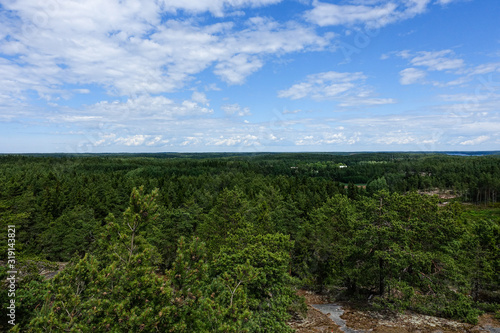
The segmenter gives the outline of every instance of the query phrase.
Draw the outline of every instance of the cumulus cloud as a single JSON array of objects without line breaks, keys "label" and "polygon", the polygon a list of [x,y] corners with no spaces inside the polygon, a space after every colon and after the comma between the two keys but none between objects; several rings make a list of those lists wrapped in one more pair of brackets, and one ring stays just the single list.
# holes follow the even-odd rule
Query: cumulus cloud
[{"label": "cumulus cloud", "polygon": [[382,22],[388,19],[395,12],[397,5],[393,3],[388,3],[384,5],[374,7],[358,5],[338,5],[314,1],[314,9],[307,13],[307,17],[309,20],[321,26],[361,23],[372,22]]},{"label": "cumulus cloud", "polygon": [[149,136],[143,135],[134,135],[134,136],[123,138],[119,138],[113,141],[118,144],[122,144],[128,146],[137,146],[142,145]]},{"label": "cumulus cloud", "polygon": [[305,81],[294,85],[288,89],[279,91],[277,96],[284,98],[289,98],[293,100],[300,99],[306,97],[310,97],[317,100],[334,98],[356,87],[355,82],[363,81],[367,78],[361,72],[351,73],[342,73],[332,71],[309,75],[308,75]]},{"label": "cumulus cloud", "polygon": [[261,68],[263,65],[262,61],[256,56],[251,56],[243,54],[237,54],[229,59],[218,64],[216,66],[214,73],[220,76],[222,79],[231,84],[242,84],[247,76]]},{"label": "cumulus cloud", "polygon": [[191,98],[192,101],[203,105],[209,106],[209,101],[205,93],[194,91]]},{"label": "cumulus cloud", "polygon": [[[317,26],[360,25],[379,27],[415,16],[425,11],[431,0],[348,0],[332,3],[314,1],[304,16],[295,16],[296,21],[266,17],[252,17],[245,9],[274,5],[282,0],[222,0],[166,1],[113,0],[57,1],[16,0],[3,2],[0,14],[0,120],[11,125],[22,119],[59,134],[59,140],[79,138],[78,145],[87,145],[105,151],[114,147],[121,151],[130,149],[184,150],[251,150],[308,149],[325,145],[347,146],[353,144],[407,145],[430,144],[443,140],[438,136],[427,137],[423,131],[436,133],[457,131],[462,138],[454,143],[457,147],[489,137],[492,144],[499,124],[498,101],[491,90],[492,84],[486,82],[485,89],[474,96],[470,94],[441,95],[442,108],[432,108],[438,115],[375,118],[357,117],[355,110],[336,119],[319,118],[301,101],[279,108],[273,120],[266,120],[264,115],[245,121],[238,117],[251,116],[250,108],[231,102],[215,108],[221,87],[244,84],[252,74],[262,70],[273,58],[283,62],[291,61],[289,54],[325,50],[332,46],[333,35],[316,31]],[[395,103],[394,98],[380,98],[364,73],[324,71],[285,85],[277,96],[293,100],[333,101],[338,108],[363,106],[362,113],[372,106]],[[461,76],[445,84],[459,86],[482,75],[499,72],[500,64],[493,63],[469,67],[451,50],[436,51],[403,51],[396,54],[407,62],[400,74],[401,84],[430,83],[440,87],[430,76],[440,71]],[[445,4],[451,1],[433,0],[435,4]],[[230,87],[232,93],[241,88]],[[384,58],[396,55],[390,52]]]},{"label": "cumulus cloud", "polygon": [[101,134],[99,139],[92,143],[96,147],[109,146],[113,144],[114,145],[132,147],[149,146],[147,147],[158,146],[163,146],[167,144],[169,140],[163,140],[161,135],[155,135],[157,136],[142,134],[131,135],[125,136],[117,136],[114,132],[109,134]]},{"label": "cumulus cloud", "polygon": [[228,8],[251,7],[269,5],[280,1],[275,0],[245,1],[165,1],[143,3],[137,0],[112,0],[104,2],[95,0],[81,2],[20,0],[3,4],[4,9],[11,11],[0,42],[0,52],[13,57],[0,59],[0,81],[3,91],[14,96],[32,89],[42,95],[61,96],[61,87],[66,84],[77,85],[96,85],[105,89],[108,94],[133,96],[145,94],[158,94],[178,91],[197,75],[208,68],[229,84],[242,84],[247,76],[262,68],[268,55],[322,49],[328,45],[329,39],[319,36],[312,28],[293,22],[279,23],[270,18],[253,17],[243,21],[241,27],[231,22],[207,23],[178,16],[166,15],[170,11],[177,11],[222,13]]},{"label": "cumulus cloud", "polygon": [[306,19],[321,26],[364,24],[373,27],[380,27],[391,23],[410,18],[425,11],[431,0],[412,0],[406,1],[402,0],[398,0],[381,4],[377,1],[350,1],[354,4],[344,4],[340,5],[336,4],[322,2],[315,0],[312,3],[314,8],[306,13]]},{"label": "cumulus cloud", "polygon": [[483,135],[473,139],[468,140],[461,142],[460,141],[460,145],[477,145],[482,143],[490,139],[490,137],[488,136]]},{"label": "cumulus cloud", "polygon": [[366,76],[361,72],[356,72],[352,73],[346,72],[343,73],[339,72],[332,71],[308,75],[305,81],[295,84],[289,88],[278,92],[278,97],[287,98],[294,100],[305,98],[311,98],[315,100],[335,100],[340,102],[339,106],[375,105],[388,104],[396,102],[392,99],[388,98],[376,98],[370,87],[365,84]]},{"label": "cumulus cloud", "polygon": [[236,103],[234,104],[225,104],[221,106],[221,110],[225,112],[226,115],[230,115],[245,116],[250,115],[250,109],[247,107],[242,107],[238,104]]},{"label": "cumulus cloud", "polygon": [[[93,138],[92,142],[103,140],[101,136],[113,133],[125,139],[116,142],[124,145],[130,135],[147,133],[153,135],[161,134],[166,128],[170,128],[182,119],[189,119],[195,117],[201,119],[205,118],[213,114],[213,110],[208,107],[205,101],[198,94],[193,94],[193,99],[176,101],[162,96],[153,96],[145,95],[125,100],[103,101],[77,109],[58,106],[53,109],[58,111],[39,115],[48,123],[59,126],[75,126],[85,132],[98,133],[99,138]],[[144,143],[138,136],[134,142]],[[105,142],[109,143],[111,138],[107,137],[100,145]]]},{"label": "cumulus cloud", "polygon": [[427,73],[424,71],[414,68],[408,68],[401,71],[400,72],[400,83],[403,85],[407,85],[416,83],[421,82],[426,77]]}]

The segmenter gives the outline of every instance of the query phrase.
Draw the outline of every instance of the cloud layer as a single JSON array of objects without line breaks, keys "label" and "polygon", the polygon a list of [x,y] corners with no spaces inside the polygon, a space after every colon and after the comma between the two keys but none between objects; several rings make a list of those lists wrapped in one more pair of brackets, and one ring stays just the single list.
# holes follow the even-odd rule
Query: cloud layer
[{"label": "cloud layer", "polygon": [[195,19],[175,16],[176,11],[224,13],[224,8],[267,5],[278,1],[228,1],[158,2],[146,4],[136,1],[118,1],[52,2],[42,3],[35,1],[25,0],[5,4],[4,8],[15,13],[4,33],[8,38],[1,39],[0,52],[9,56],[0,63],[3,83],[16,82],[11,93],[33,89],[42,95],[60,95],[59,87],[64,84],[96,84],[105,88],[109,93],[117,95],[157,94],[179,90],[197,74],[212,67],[212,72],[230,84],[242,84],[248,76],[262,67],[268,54],[282,54],[323,48],[329,42],[309,27],[292,22],[281,24],[270,18],[253,17],[243,22],[242,26],[230,21],[205,25]]},{"label": "cloud layer", "polygon": [[[47,145],[47,151],[84,152],[111,151],[203,151],[222,150],[245,151],[408,149],[436,150],[442,147],[464,149],[495,146],[499,141],[500,66],[498,48],[471,53],[466,48],[441,40],[431,47],[432,36],[403,50],[394,50],[394,36],[406,36],[405,43],[419,33],[420,26],[404,23],[451,7],[460,0],[350,0],[340,1],[222,0],[167,1],[111,0],[59,1],[11,0],[0,3],[0,144],[7,151],[30,151],[32,142]],[[350,64],[342,60],[342,52],[352,52]],[[11,144],[12,135],[25,144]],[[381,33],[391,25],[395,32]]]}]

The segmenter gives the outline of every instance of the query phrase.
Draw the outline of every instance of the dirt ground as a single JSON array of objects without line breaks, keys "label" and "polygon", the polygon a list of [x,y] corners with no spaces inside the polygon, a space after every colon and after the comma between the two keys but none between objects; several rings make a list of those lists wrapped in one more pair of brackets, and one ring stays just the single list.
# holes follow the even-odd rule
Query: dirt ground
[{"label": "dirt ground", "polygon": [[[491,314],[484,315],[479,318],[479,322],[476,326],[451,320],[407,312],[403,313],[397,313],[389,312],[385,313],[370,311],[359,311],[349,306],[349,304],[341,304],[344,310],[344,314],[340,317],[345,320],[348,328],[369,332],[390,333],[456,333],[461,332],[480,333],[478,332],[500,333],[500,321],[496,320]],[[336,324],[324,314],[317,310],[312,308],[311,304],[324,304],[328,303],[328,299],[324,296],[307,291],[301,290],[297,293],[305,297],[308,308],[307,317],[301,320],[297,319],[290,322],[290,326],[295,329],[297,333],[338,332],[342,332]]]},{"label": "dirt ground", "polygon": [[422,332],[445,333],[472,332],[476,333],[483,332],[500,332],[500,322],[488,314],[480,317],[479,322],[476,326],[451,320],[408,312],[402,313],[384,313],[365,311],[358,311],[347,307],[342,317],[346,322],[348,327],[372,332],[389,333],[413,333]]},{"label": "dirt ground", "polygon": [[289,322],[290,327],[296,330],[297,333],[327,333],[336,332],[334,333],[342,332],[336,324],[326,315],[322,313],[318,310],[313,308],[310,304],[324,304],[328,302],[327,297],[303,290],[299,290],[298,294],[305,297],[308,309],[306,318],[301,320],[299,319],[293,320]]}]

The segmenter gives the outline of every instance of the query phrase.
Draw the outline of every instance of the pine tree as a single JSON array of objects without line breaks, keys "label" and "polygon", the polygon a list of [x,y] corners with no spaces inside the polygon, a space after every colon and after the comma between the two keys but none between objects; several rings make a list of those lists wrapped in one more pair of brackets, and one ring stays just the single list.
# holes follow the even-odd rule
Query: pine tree
[{"label": "pine tree", "polygon": [[142,188],[132,190],[128,209],[123,214],[123,219],[117,220],[110,214],[106,230],[101,241],[101,247],[106,250],[94,255],[87,253],[83,259],[77,259],[53,279],[44,304],[28,327],[28,332],[51,331],[63,331],[86,332],[90,331],[141,332],[165,331],[171,327],[172,291],[168,281],[157,273],[156,266],[159,257],[154,249],[142,238],[141,231],[147,223],[157,218],[156,190],[147,196]]}]

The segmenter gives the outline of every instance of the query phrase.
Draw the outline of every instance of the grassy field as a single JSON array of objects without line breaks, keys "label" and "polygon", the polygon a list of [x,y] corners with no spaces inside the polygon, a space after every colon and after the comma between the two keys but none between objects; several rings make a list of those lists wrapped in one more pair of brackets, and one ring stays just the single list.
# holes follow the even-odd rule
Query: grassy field
[{"label": "grassy field", "polygon": [[480,220],[488,220],[500,221],[500,204],[496,204],[494,205],[468,205],[464,213],[466,217],[473,219]]}]

